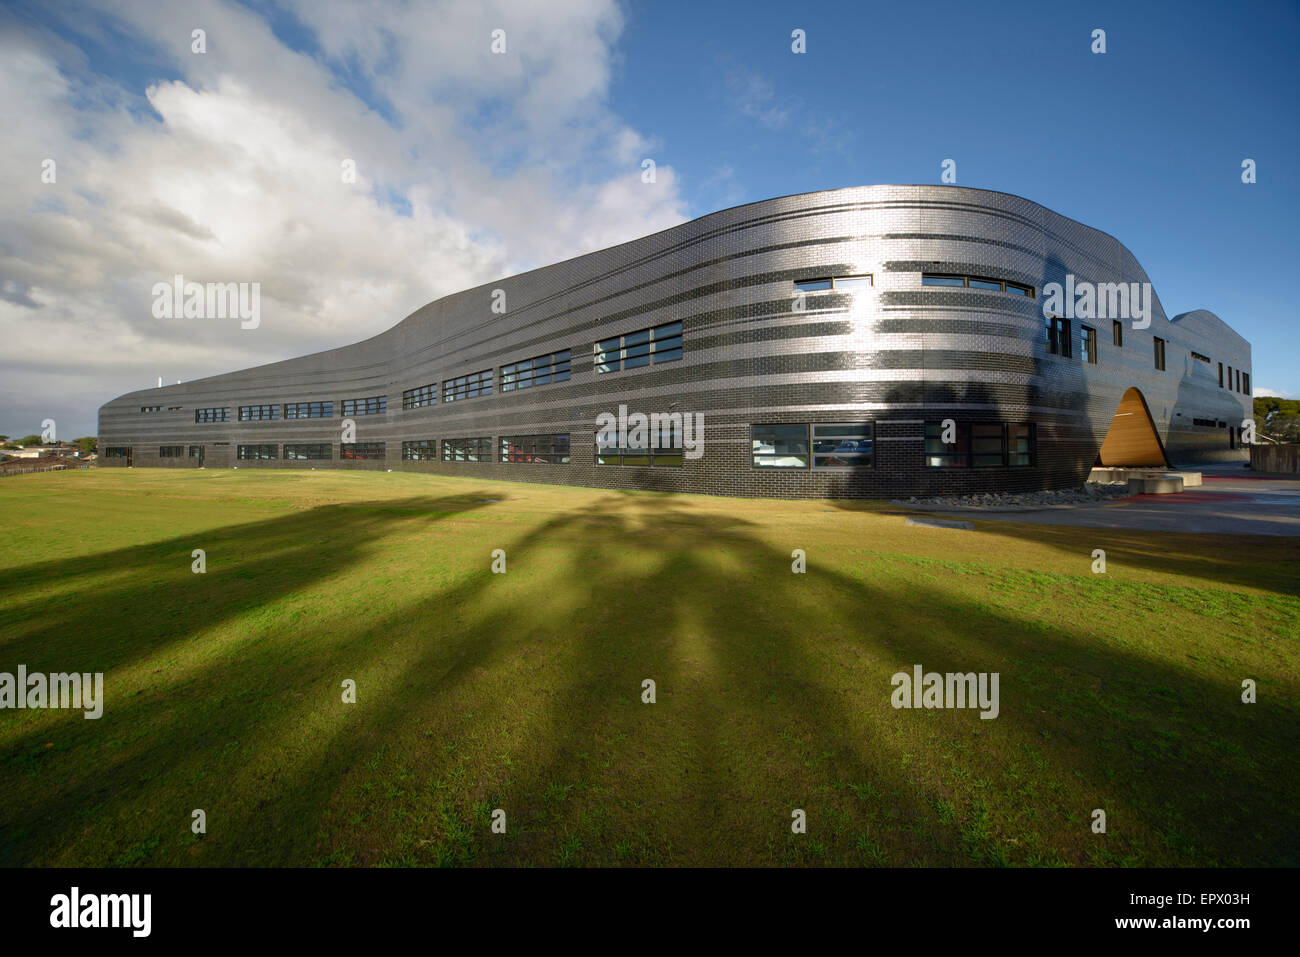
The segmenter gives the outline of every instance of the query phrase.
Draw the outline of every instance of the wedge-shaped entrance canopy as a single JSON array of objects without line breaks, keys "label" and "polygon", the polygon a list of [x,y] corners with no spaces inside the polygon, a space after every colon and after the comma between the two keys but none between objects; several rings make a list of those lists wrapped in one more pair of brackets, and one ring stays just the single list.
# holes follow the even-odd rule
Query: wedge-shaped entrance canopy
[{"label": "wedge-shaped entrance canopy", "polygon": [[1171,468],[1144,398],[1137,388],[1129,388],[1124,394],[1101,446],[1098,458],[1099,465],[1115,467],[1142,466],[1164,468]]}]

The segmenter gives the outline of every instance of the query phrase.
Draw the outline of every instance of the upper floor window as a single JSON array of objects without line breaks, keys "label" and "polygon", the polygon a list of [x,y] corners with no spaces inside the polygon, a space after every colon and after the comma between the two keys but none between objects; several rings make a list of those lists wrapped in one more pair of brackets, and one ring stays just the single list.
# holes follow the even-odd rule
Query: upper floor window
[{"label": "upper floor window", "polygon": [[1080,339],[1081,357],[1087,362],[1093,364],[1097,364],[1097,335],[1095,330],[1087,326],[1080,326]]},{"label": "upper floor window", "polygon": [[1211,361],[1210,358],[1192,350],[1190,354],[1192,359],[1199,361],[1208,365]]},{"label": "upper floor window", "polygon": [[160,412],[163,408],[160,406],[148,406],[139,408],[141,413],[153,413]]},{"label": "upper floor window", "polygon": [[256,406],[239,407],[239,421],[278,420],[280,413],[280,409],[278,405],[260,405]]},{"label": "upper floor window", "polygon": [[1222,389],[1224,382],[1224,367],[1222,362],[1217,363],[1217,373],[1218,387]]},{"label": "upper floor window", "polygon": [[201,423],[224,422],[229,421],[230,413],[230,407],[225,407],[221,408],[217,408],[195,409],[195,423]]},{"label": "upper floor window", "polygon": [[436,404],[437,394],[437,387],[436,382],[423,386],[403,391],[403,409],[407,410]]},{"label": "upper floor window", "polygon": [[822,278],[795,281],[794,286],[797,291],[808,292],[835,290],[850,291],[873,286],[873,277],[867,274]]},{"label": "upper floor window", "polygon": [[601,373],[614,372],[627,369],[678,360],[682,358],[682,322],[674,322],[599,341],[594,346],[596,372]]},{"label": "upper floor window", "polygon": [[1113,343],[1115,347],[1122,348],[1123,344],[1123,323],[1118,320],[1112,320],[1112,333]]},{"label": "upper floor window", "polygon": [[402,460],[407,461],[432,461],[437,459],[437,442],[433,439],[425,440],[406,440],[402,442]]},{"label": "upper floor window", "polygon": [[1242,373],[1242,390],[1243,394],[1250,395],[1251,391],[1250,384],[1250,376],[1246,373]]},{"label": "upper floor window", "polygon": [[1032,287],[994,278],[951,274],[932,274],[922,273],[922,286],[966,287],[992,291],[1002,291],[1024,297],[1032,297],[1033,292]]},{"label": "upper floor window", "polygon": [[1166,341],[1159,337],[1153,337],[1154,357],[1154,368],[1158,370],[1165,370],[1166,366],[1166,353],[1165,349]]},{"label": "upper floor window", "polygon": [[375,397],[342,400],[342,416],[346,418],[355,416],[386,413],[387,396],[377,396]]},{"label": "upper floor window", "polygon": [[501,391],[505,392],[555,382],[567,381],[570,377],[571,351],[566,349],[552,354],[540,356],[503,366],[501,370]]},{"label": "upper floor window", "polygon": [[494,371],[490,369],[443,381],[443,399],[444,403],[459,401],[475,397],[492,395],[493,389]]},{"label": "upper floor window", "polygon": [[333,417],[333,401],[314,401],[309,402],[285,403],[284,408],[284,419]]},{"label": "upper floor window", "polygon": [[1071,324],[1068,320],[1053,316],[1049,316],[1044,319],[1047,349],[1049,353],[1067,358],[1071,357]]}]

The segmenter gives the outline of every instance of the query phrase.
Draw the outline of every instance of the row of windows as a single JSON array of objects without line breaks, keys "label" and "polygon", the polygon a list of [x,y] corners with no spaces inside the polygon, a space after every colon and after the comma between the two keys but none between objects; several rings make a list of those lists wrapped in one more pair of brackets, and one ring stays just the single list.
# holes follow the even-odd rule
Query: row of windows
[{"label": "row of windows", "polygon": [[993,278],[947,274],[922,274],[922,286],[963,287],[994,291],[1002,291],[1023,297],[1034,298],[1034,292],[1032,287]]},{"label": "row of windows", "polygon": [[570,464],[570,434],[550,434],[545,435],[501,436],[499,446],[500,462],[507,463]]},{"label": "row of windows", "polygon": [[280,407],[276,405],[259,405],[239,407],[239,421],[254,421],[277,420],[280,415]]},{"label": "row of windows", "polygon": [[347,418],[365,415],[384,414],[387,410],[387,395],[363,398],[342,400],[342,417]]},{"label": "row of windows", "polygon": [[874,442],[874,424],[870,422],[850,423],[818,423],[810,424],[754,425],[751,430],[752,464],[758,468],[808,468],[810,464],[815,468],[869,468],[873,465]]},{"label": "row of windows", "polygon": [[494,371],[490,369],[443,381],[443,402],[462,401],[469,398],[492,395]]},{"label": "row of windows", "polygon": [[537,357],[501,367],[501,391],[504,392],[557,382],[569,380],[571,368],[571,352],[567,349],[555,353]]},{"label": "row of windows", "polygon": [[195,423],[228,422],[230,417],[230,407],[218,408],[195,409]]},{"label": "row of windows", "polygon": [[[1240,369],[1234,370],[1230,365],[1227,369],[1227,389],[1247,395],[1251,393],[1249,373],[1243,373]],[[1218,384],[1220,388],[1224,388],[1224,365],[1220,362],[1218,366]]]},{"label": "row of windows", "polygon": [[850,291],[874,285],[872,275],[852,275],[850,276],[821,278],[796,281],[794,284],[796,291],[807,292],[833,290],[841,290]]},{"label": "row of windows", "polygon": [[318,418],[333,418],[333,401],[312,401],[308,402],[284,403],[284,418],[289,419]]},{"label": "row of windows", "polygon": [[677,321],[619,336],[599,341],[594,346],[596,372],[602,374],[682,359],[682,324]]}]

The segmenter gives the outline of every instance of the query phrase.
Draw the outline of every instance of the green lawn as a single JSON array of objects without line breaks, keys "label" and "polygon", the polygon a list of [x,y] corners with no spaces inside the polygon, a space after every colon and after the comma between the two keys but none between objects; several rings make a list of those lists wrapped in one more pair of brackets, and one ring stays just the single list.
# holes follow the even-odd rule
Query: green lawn
[{"label": "green lawn", "polygon": [[[760,501],[565,488],[396,473],[104,470],[5,478],[0,496],[0,671],[105,671],[106,707],[98,722],[69,711],[0,710],[0,864],[69,865],[1272,865],[1300,863],[1298,660],[1300,553],[1295,539],[1095,531],[979,521],[975,532],[906,527],[896,510],[878,504]],[[975,710],[893,710],[890,675],[918,663],[928,671],[999,672],[1001,716],[982,721]],[[1240,703],[1242,678],[1258,680],[1259,704]],[[190,833],[192,809],[206,810],[208,835]],[[1092,548],[1107,550],[1108,574],[1092,574]],[[657,681],[658,703],[641,703],[642,679]],[[1092,809],[1107,811],[1108,833],[1091,833]],[[794,548],[807,551],[807,574],[790,573]],[[807,811],[807,834],[790,833],[794,808]],[[206,550],[207,574],[191,573],[192,549]],[[507,574],[489,572],[495,548],[507,551]],[[506,834],[489,831],[492,809],[507,812]],[[341,702],[342,680],[357,681],[358,703]]]}]

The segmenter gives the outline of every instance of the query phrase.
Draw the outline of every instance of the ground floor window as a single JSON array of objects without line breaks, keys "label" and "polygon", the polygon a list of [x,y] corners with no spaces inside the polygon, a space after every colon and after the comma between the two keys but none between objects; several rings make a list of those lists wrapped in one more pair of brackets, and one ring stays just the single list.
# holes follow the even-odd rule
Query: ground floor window
[{"label": "ground floor window", "polygon": [[454,461],[487,462],[492,462],[491,437],[473,437],[471,438],[444,439],[442,443],[442,460],[446,462]]},{"label": "ground floor window", "polygon": [[277,458],[277,448],[275,444],[265,445],[237,445],[237,460],[272,460]]},{"label": "ground floor window", "polygon": [[332,446],[328,444],[285,444],[284,449],[284,459],[289,460],[327,460],[332,459]]},{"label": "ground floor window", "polygon": [[778,425],[755,425],[751,426],[752,461],[755,468],[807,468],[809,463],[809,449],[808,426],[803,424],[793,425],[782,424]]},{"label": "ground floor window", "polygon": [[925,445],[925,463],[927,467],[952,468],[1026,467],[1033,465],[1035,452],[1035,427],[1032,423],[952,422],[947,430],[943,422],[926,422]]},{"label": "ground floor window", "polygon": [[628,435],[628,445],[620,446],[615,438],[611,443],[611,437],[601,432],[596,433],[596,461],[598,465],[616,465],[638,467],[682,467],[685,462],[680,432],[672,428],[668,433],[661,435],[659,440],[664,447],[652,448],[648,437],[635,441]]},{"label": "ground floor window", "polygon": [[385,442],[368,442],[366,443],[340,443],[340,459],[347,460],[381,460],[385,458]]},{"label": "ground floor window", "polygon": [[437,459],[437,447],[436,440],[429,439],[427,440],[408,440],[402,442],[402,460],[407,461],[432,461]]},{"label": "ground floor window", "polygon": [[854,423],[813,423],[812,431],[813,468],[862,468],[871,467],[873,463],[874,425],[871,421]]},{"label": "ground floor window", "polygon": [[190,445],[188,448],[188,457],[193,458],[198,458],[202,456],[203,450],[203,446],[199,445]]},{"label": "ground floor window", "polygon": [[174,446],[159,446],[159,458],[177,458],[184,457],[184,445],[176,445]]},{"label": "ground floor window", "polygon": [[131,457],[131,447],[107,447],[104,452],[105,458],[127,458]]},{"label": "ground floor window", "polygon": [[500,461],[506,463],[568,464],[570,460],[570,434],[555,434],[551,435],[506,436],[500,437]]}]

